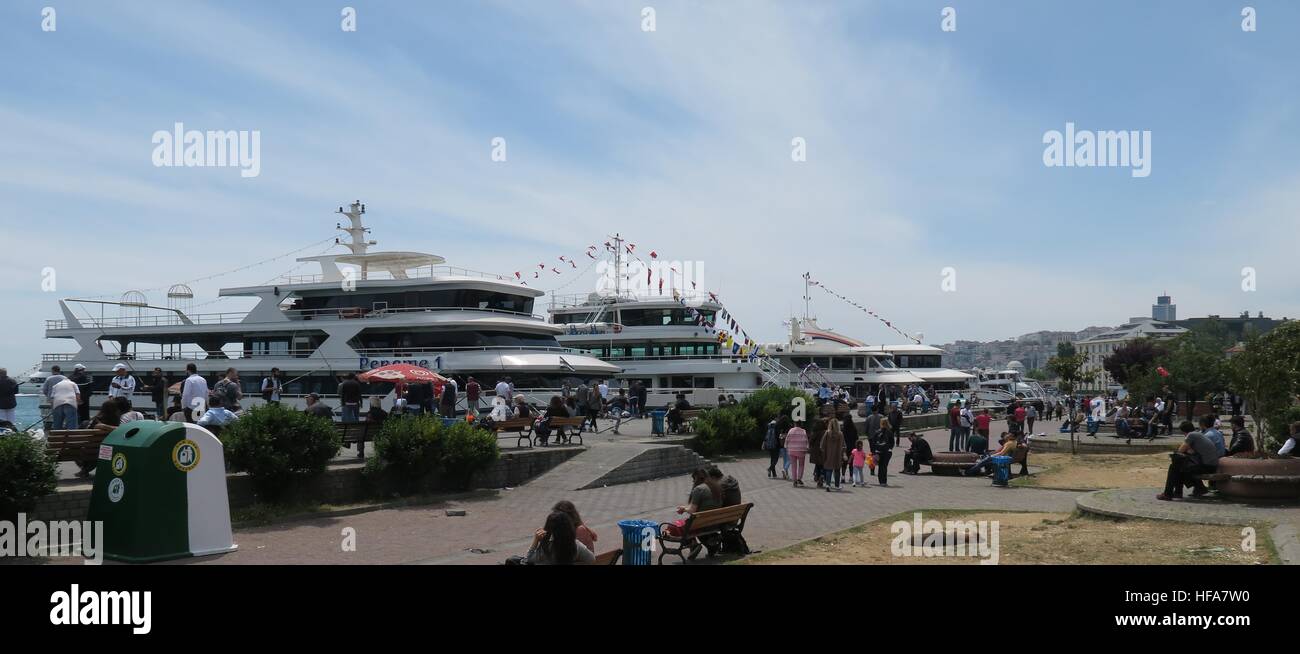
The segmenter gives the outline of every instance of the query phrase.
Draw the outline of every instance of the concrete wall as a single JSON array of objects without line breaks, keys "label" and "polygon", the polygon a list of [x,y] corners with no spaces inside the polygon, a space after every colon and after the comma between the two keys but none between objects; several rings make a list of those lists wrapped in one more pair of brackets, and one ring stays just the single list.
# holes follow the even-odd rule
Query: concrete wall
[{"label": "concrete wall", "polygon": [[[364,465],[360,462],[337,462],[330,465],[321,475],[305,480],[290,490],[283,503],[351,504],[373,499],[378,489],[361,475]],[[556,447],[502,453],[497,461],[471,478],[470,488],[499,488],[519,485],[551,469],[583,451],[581,447]],[[88,484],[79,484],[71,487],[64,487],[40,500],[28,518],[43,520],[85,520],[92,492]],[[242,508],[255,504],[256,498],[251,479],[244,473],[227,475],[228,500],[232,508]],[[417,493],[455,490],[449,480],[433,475],[418,488]]]}]

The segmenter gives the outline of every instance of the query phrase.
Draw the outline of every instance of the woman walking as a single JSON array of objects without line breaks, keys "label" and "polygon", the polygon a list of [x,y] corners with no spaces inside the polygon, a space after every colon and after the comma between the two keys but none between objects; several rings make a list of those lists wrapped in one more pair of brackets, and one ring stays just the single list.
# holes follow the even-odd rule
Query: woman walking
[{"label": "woman walking", "polygon": [[802,478],[804,471],[804,458],[808,450],[809,442],[807,432],[796,422],[785,434],[785,446],[791,466],[790,476],[793,480],[792,486],[797,487],[803,486]]},{"label": "woman walking", "polygon": [[768,424],[764,440],[762,446],[769,454],[769,466],[767,470],[768,478],[776,478],[776,464],[781,452],[778,420],[774,417]]},{"label": "woman walking", "polygon": [[809,435],[808,458],[813,467],[813,475],[817,488],[822,487],[825,480],[824,471],[822,465],[823,460],[822,441],[826,433],[827,418],[819,418],[814,421]]},{"label": "woman walking", "polygon": [[[847,453],[852,451],[855,447],[858,441],[858,432],[850,412],[842,418],[841,430],[845,447],[844,451]],[[841,469],[841,479],[848,479],[849,475],[849,458],[846,454]]]},{"label": "woman walking", "polygon": [[823,479],[827,492],[831,491],[832,480],[837,490],[841,488],[842,480],[841,471],[844,460],[845,448],[844,439],[839,421],[830,416],[827,420],[827,430],[822,440]]},{"label": "woman walking", "polygon": [[882,420],[880,432],[877,437],[870,445],[875,456],[878,476],[878,482],[880,486],[887,486],[887,473],[890,460],[895,443],[893,432],[896,428],[887,420]]}]

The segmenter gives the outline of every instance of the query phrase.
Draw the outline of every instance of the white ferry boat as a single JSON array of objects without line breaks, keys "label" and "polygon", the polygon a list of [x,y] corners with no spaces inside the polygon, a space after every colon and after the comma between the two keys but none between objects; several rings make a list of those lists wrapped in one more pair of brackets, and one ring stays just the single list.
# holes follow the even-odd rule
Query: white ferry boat
[{"label": "white ferry boat", "polygon": [[[284,382],[282,401],[297,406],[308,392],[332,397],[342,376],[397,362],[413,363],[458,379],[463,393],[467,376],[474,376],[487,393],[502,378],[509,377],[518,390],[549,389],[615,376],[622,368],[565,347],[556,338],[565,330],[534,314],[534,301],[543,294],[504,276],[445,266],[441,256],[414,252],[369,252],[368,230],[362,223],[365,207],[359,201],[337,211],[348,218],[351,225],[338,227],[349,235],[348,252],[297,259],[320,266],[320,274],[285,278],[271,284],[220,289],[219,296],[256,299],[256,305],[247,312],[190,313],[177,306],[153,306],[141,294],[129,294],[119,302],[60,299],[62,318],[46,321],[45,338],[73,340],[77,351],[42,355],[40,379],[56,364],[68,375],[77,362],[93,376],[92,408],[104,401],[114,366],[124,363],[143,386],[154,368],[160,368],[172,384],[182,380],[187,363],[195,363],[210,385],[230,367],[239,371],[246,407],[261,403],[260,384],[273,368],[280,368]],[[152,407],[146,395],[136,391],[135,402]],[[367,392],[386,393],[392,386],[379,384]],[[184,296],[189,289],[177,287],[169,295]]]}]

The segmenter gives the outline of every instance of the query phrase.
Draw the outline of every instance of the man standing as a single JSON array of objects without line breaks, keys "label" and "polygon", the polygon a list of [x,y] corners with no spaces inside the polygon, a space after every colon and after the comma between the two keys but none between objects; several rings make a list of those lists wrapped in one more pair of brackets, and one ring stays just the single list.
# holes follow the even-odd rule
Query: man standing
[{"label": "man standing", "polygon": [[[897,404],[894,404],[888,413],[888,422],[892,427],[895,434],[895,447],[901,445],[901,437],[903,421],[903,412]],[[877,402],[877,410],[884,414],[884,407]]]},{"label": "man standing", "polygon": [[606,380],[601,380],[598,386],[602,405],[607,404],[610,399],[609,394],[610,390]]},{"label": "man standing", "polygon": [[871,414],[869,414],[865,420],[865,429],[868,445],[874,444],[879,436],[881,429],[881,424],[882,420],[887,419],[883,415],[883,407],[876,406]]},{"label": "man standing", "polygon": [[57,365],[51,366],[51,372],[42,385],[41,394],[48,399],[54,385],[68,378],[61,374],[61,368]]},{"label": "man standing", "polygon": [[228,368],[223,378],[217,382],[213,389],[214,393],[222,398],[223,402],[223,408],[233,412],[239,411],[242,394],[237,370],[233,368]]},{"label": "man standing", "polygon": [[146,388],[150,393],[156,411],[155,415],[157,420],[164,420],[166,415],[166,408],[167,390],[169,385],[169,381],[160,367],[155,367],[149,380]]},{"label": "man standing", "polygon": [[341,418],[343,423],[354,423],[360,421],[360,410],[362,399],[362,391],[361,384],[356,379],[355,373],[348,373],[344,381],[338,385],[338,393],[341,405]]},{"label": "man standing", "polygon": [[976,432],[984,438],[986,443],[988,439],[990,431],[990,427],[992,420],[990,410],[986,408],[975,419],[975,426]]},{"label": "man standing", "polygon": [[477,415],[479,407],[479,400],[481,391],[481,387],[475,378],[470,376],[467,382],[466,392],[467,408],[471,415]]},{"label": "man standing", "polygon": [[136,380],[129,372],[126,365],[120,363],[115,365],[113,369],[115,374],[114,378],[111,380],[108,395],[110,398],[121,397],[131,400],[136,388]]},{"label": "man standing", "polygon": [[587,402],[588,417],[591,423],[592,432],[598,432],[597,419],[603,406],[603,399],[600,390],[600,386],[591,386],[589,392]]},{"label": "man standing", "polygon": [[646,415],[647,409],[648,390],[645,384],[638,380],[637,401],[639,414],[642,418]]},{"label": "man standing", "polygon": [[183,383],[181,400],[186,422],[194,422],[206,412],[209,390],[208,385],[205,379],[197,373],[197,366],[193,363],[188,363],[186,369],[188,375]]},{"label": "man standing", "polygon": [[77,407],[77,425],[90,421],[90,398],[92,391],[93,378],[86,371],[84,364],[77,363],[74,367],[74,371],[70,379],[77,384],[78,388],[79,403]]},{"label": "man standing", "polygon": [[1026,430],[1026,435],[1032,435],[1035,422],[1038,417],[1038,411],[1035,403],[1031,402],[1025,409]]},{"label": "man standing", "polygon": [[512,401],[511,393],[511,389],[508,378],[501,378],[495,386],[495,395],[505,400],[507,406],[510,406]]},{"label": "man standing", "polygon": [[19,387],[18,383],[8,376],[6,369],[0,367],[0,421],[8,422],[17,428],[16,421],[16,397],[18,393]]},{"label": "man standing", "polygon": [[948,424],[950,431],[950,438],[948,451],[953,452],[960,452],[964,450],[964,445],[960,423],[960,409],[956,403],[953,403],[948,410]]},{"label": "man standing", "polygon": [[261,392],[263,400],[269,404],[279,404],[283,385],[279,368],[272,368],[269,376],[264,378],[261,385]]},{"label": "man standing", "polygon": [[66,378],[54,386],[51,392],[52,420],[51,430],[61,430],[78,429],[79,423],[77,415],[80,402],[80,392],[76,382]]},{"label": "man standing", "polygon": [[1182,421],[1180,429],[1185,435],[1185,440],[1176,453],[1171,454],[1171,462],[1168,469],[1164,492],[1156,496],[1158,500],[1166,501],[1182,498],[1184,486],[1193,486],[1193,497],[1200,497],[1208,492],[1203,483],[1197,476],[1216,472],[1219,455],[1216,445],[1200,431],[1195,431],[1191,421]]}]

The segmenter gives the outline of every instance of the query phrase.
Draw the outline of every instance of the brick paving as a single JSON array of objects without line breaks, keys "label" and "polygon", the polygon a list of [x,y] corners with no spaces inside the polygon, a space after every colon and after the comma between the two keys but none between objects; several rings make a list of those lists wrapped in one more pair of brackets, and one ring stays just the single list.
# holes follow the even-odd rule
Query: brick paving
[{"label": "brick paving", "polygon": [[[371,511],[351,515],[308,519],[235,531],[239,552],[190,562],[200,563],[275,564],[309,563],[336,564],[430,563],[495,564],[526,549],[532,532],[541,525],[551,506],[560,499],[572,500],[599,536],[598,551],[619,547],[617,521],[634,517],[662,521],[675,518],[674,507],[684,502],[690,486],[687,476],[577,491],[568,476],[545,474],[518,488],[480,492],[434,504]],[[830,494],[811,485],[811,471],[804,478],[810,485],[796,490],[789,482],[766,478],[767,456],[749,457],[719,464],[740,481],[745,501],[756,503],[745,532],[752,549],[770,550],[908,510],[926,508],[1009,509],[1068,513],[1074,509],[1077,492],[993,487],[987,479],[898,474],[903,456],[899,449],[891,461],[890,487],[857,488]],[[357,552],[341,551],[342,531],[346,526],[356,531]],[[943,430],[926,434],[936,449],[945,449],[947,434]],[[466,516],[448,517],[444,511],[451,506],[467,510]],[[587,443],[600,448],[598,437]]]}]

